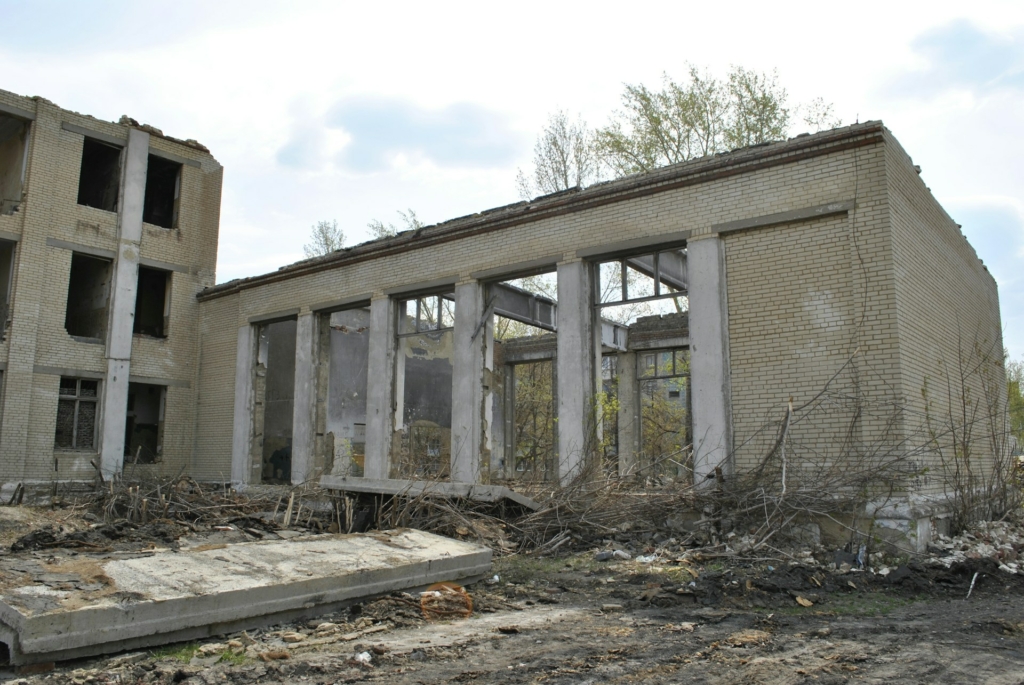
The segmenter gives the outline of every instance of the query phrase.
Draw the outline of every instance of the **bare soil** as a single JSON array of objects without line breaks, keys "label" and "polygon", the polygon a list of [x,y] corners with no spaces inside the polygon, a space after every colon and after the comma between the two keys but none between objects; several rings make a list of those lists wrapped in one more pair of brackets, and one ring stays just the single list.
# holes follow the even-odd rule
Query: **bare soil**
[{"label": "bare soil", "polygon": [[[887,575],[775,561],[749,563],[712,558],[683,563],[669,559],[643,564],[633,560],[596,561],[593,550],[553,559],[513,555],[495,561],[496,582],[468,587],[474,610],[469,618],[445,621],[427,619],[417,596],[400,593],[308,622],[149,651],[57,665],[52,672],[15,676],[25,683],[409,683],[838,683],[842,682],[959,683],[1024,683],[1024,577],[1003,572],[991,560],[971,560],[948,568],[914,563],[896,567]],[[195,544],[195,535],[178,544]]]}]

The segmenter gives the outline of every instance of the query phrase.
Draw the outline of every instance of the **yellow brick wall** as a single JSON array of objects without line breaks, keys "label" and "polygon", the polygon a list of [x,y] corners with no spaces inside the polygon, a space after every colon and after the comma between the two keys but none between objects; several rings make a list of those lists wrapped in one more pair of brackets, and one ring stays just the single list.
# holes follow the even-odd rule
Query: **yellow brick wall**
[{"label": "yellow brick wall", "polygon": [[[907,414],[905,429],[910,448],[925,450],[920,456],[921,466],[930,469],[923,479],[927,492],[939,492],[944,488],[943,459],[952,467],[952,428],[968,428],[966,433],[979,465],[988,465],[992,455],[991,432],[1003,430],[1006,385],[997,286],[960,230],[933,197],[899,143],[891,135],[887,137],[886,173],[890,198],[897,299],[896,313],[901,344],[899,352]],[[989,404],[996,406],[995,424],[990,423]],[[931,440],[933,431],[941,450],[929,449],[937,444]],[[967,398],[966,416],[961,398]],[[951,402],[954,418],[949,413]]]},{"label": "yellow brick wall", "polygon": [[[106,370],[105,345],[75,341],[63,329],[72,250],[46,245],[47,237],[113,252],[117,250],[117,214],[76,204],[83,135],[61,129],[62,121],[125,140],[128,127],[60,109],[42,98],[24,98],[0,90],[0,102],[36,113],[31,129],[26,185],[27,197],[16,215],[0,217],[0,231],[19,234],[12,300],[12,320],[7,342],[0,352],[6,365],[2,425],[0,429],[0,481],[91,478],[95,453],[54,453],[53,444],[59,376],[33,373],[36,366],[74,369],[102,373]],[[190,462],[194,444],[195,404],[199,349],[197,292],[214,283],[222,169],[210,153],[154,135],[150,137],[150,148],[200,162],[200,168],[183,165],[178,229],[165,229],[144,224],[140,257],[183,266],[187,272],[173,272],[169,331],[166,341],[134,337],[131,374],[188,384],[168,387],[162,463],[153,469],[174,474]]]},{"label": "yellow brick wall", "polygon": [[202,370],[198,382],[198,395],[197,446],[192,472],[195,477],[211,480],[230,480],[230,473],[233,429],[235,379],[235,366],[238,330],[234,323],[238,317],[239,296],[232,295],[202,304],[200,318],[201,362]]}]

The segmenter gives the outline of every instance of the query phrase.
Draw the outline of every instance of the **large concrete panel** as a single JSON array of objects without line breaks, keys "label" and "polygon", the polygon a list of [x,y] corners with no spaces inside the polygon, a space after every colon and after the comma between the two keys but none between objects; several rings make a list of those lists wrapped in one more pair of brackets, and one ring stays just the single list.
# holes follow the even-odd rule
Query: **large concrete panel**
[{"label": "large concrete panel", "polygon": [[176,552],[162,550],[147,556],[90,559],[87,555],[44,563],[28,558],[5,557],[0,563],[0,640],[8,645],[12,664],[50,662],[203,637],[325,613],[356,600],[397,590],[421,587],[443,581],[471,582],[490,572],[491,551],[483,547],[414,530],[401,530],[358,535],[318,536],[282,541],[248,543]]}]

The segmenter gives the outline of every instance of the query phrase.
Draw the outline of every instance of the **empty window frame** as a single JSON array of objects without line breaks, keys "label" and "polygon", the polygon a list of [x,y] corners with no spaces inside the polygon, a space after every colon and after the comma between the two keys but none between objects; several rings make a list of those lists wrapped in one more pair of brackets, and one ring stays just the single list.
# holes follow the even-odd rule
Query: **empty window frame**
[{"label": "empty window frame", "polygon": [[396,429],[392,444],[392,475],[399,478],[447,478],[450,474],[454,325],[455,305],[452,292],[415,297],[399,301],[398,353],[395,364]]},{"label": "empty window frame", "polygon": [[72,377],[60,377],[55,437],[55,449],[96,451],[96,431],[98,420],[99,381]]},{"label": "empty window frame", "polygon": [[292,452],[296,335],[297,323],[294,319],[259,325],[256,373],[254,388],[257,419],[257,444],[261,446],[261,482],[269,484],[289,484],[292,478]]},{"label": "empty window frame", "polygon": [[21,119],[0,113],[0,214],[12,214],[17,211],[21,203],[24,185],[28,146],[28,135],[30,123]]},{"label": "empty window frame", "polygon": [[147,464],[161,461],[165,406],[166,402],[166,386],[137,383],[129,383],[126,417],[125,447],[124,454],[126,463],[134,463]]},{"label": "empty window frame", "polygon": [[112,274],[112,261],[73,252],[69,277],[65,324],[66,331],[73,336],[95,339],[101,339],[106,335],[107,312]]},{"label": "empty window frame", "polygon": [[133,329],[134,334],[163,338],[167,336],[170,308],[170,288],[172,272],[163,270],[145,267],[139,267],[138,282]]},{"label": "empty window frame", "polygon": [[0,341],[6,336],[6,326],[10,319],[10,310],[13,282],[14,262],[16,242],[0,240]]},{"label": "empty window frame", "polygon": [[329,313],[323,317],[328,323],[329,337],[327,343],[329,358],[326,417],[326,427],[332,451],[332,474],[361,478],[364,474],[367,408],[368,362],[370,339],[370,312],[367,307]]},{"label": "empty window frame", "polygon": [[670,349],[637,353],[637,375],[639,387],[641,416],[641,450],[638,467],[644,475],[689,479],[692,474],[692,455],[690,447],[692,442],[690,393],[690,354],[688,349]]},{"label": "empty window frame", "polygon": [[511,433],[510,439],[511,457],[507,463],[505,477],[541,481],[555,480],[556,468],[555,458],[557,441],[555,375],[554,361],[550,359],[509,365],[507,385],[510,397],[507,403],[506,417]]},{"label": "empty window frame", "polygon": [[117,211],[120,181],[121,163],[121,148],[85,137],[81,163],[78,194],[78,204],[113,212]]},{"label": "empty window frame", "polygon": [[164,228],[177,228],[182,164],[150,154],[148,158],[148,167],[144,200],[143,221]]}]

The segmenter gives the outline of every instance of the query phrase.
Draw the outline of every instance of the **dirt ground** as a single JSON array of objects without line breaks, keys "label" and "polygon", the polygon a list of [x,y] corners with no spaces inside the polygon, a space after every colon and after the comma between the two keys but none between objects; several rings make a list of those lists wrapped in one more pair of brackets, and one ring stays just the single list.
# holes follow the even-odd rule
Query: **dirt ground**
[{"label": "dirt ground", "polygon": [[[599,561],[594,549],[558,557],[508,556],[495,560],[494,578],[467,588],[474,605],[470,617],[441,620],[424,613],[422,595],[399,593],[306,622],[230,635],[207,641],[60,664],[48,673],[5,675],[20,683],[417,683],[820,683],[896,681],[902,683],[1024,683],[1024,577],[998,570],[998,564],[988,559],[968,560],[948,568],[912,562],[893,566],[886,575],[857,570],[837,570],[828,558],[746,562],[697,554]],[[11,508],[0,519],[0,541],[8,546],[29,531],[52,526],[51,534],[85,544],[59,554],[91,554],[101,545],[143,546],[150,535],[183,547],[208,542],[215,534],[228,543],[246,538],[241,532],[208,531],[203,534],[172,527],[121,526],[119,530],[60,512]]]}]

